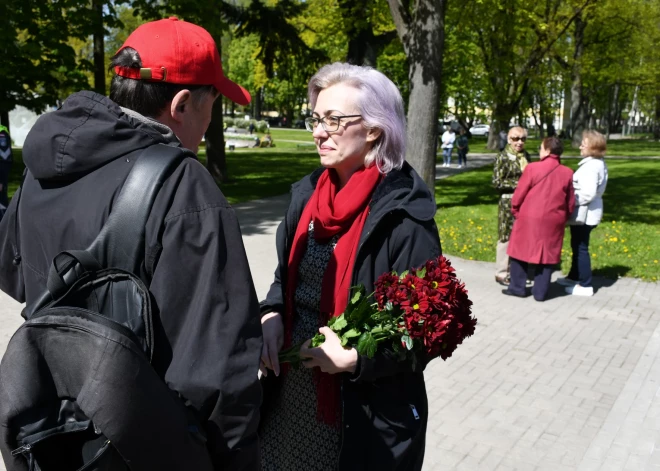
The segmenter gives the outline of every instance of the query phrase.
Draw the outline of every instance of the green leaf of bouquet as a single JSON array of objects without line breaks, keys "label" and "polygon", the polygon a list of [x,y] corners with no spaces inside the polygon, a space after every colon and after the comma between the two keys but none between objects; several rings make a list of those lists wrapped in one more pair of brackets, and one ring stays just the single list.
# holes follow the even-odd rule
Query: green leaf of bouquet
[{"label": "green leaf of bouquet", "polygon": [[314,336],[310,344],[311,347],[314,348],[318,347],[324,343],[326,339],[324,335],[319,333]]},{"label": "green leaf of bouquet", "polygon": [[408,335],[404,335],[401,339],[406,345],[406,347],[408,350],[412,350],[413,346],[413,342],[412,338]]},{"label": "green leaf of bouquet", "polygon": [[347,341],[351,338],[358,337],[362,334],[361,333],[358,329],[354,328],[352,328],[346,332],[342,335],[342,342],[345,338]]},{"label": "green leaf of bouquet", "polygon": [[328,322],[327,325],[328,327],[332,328],[337,319],[337,317],[331,317]]},{"label": "green leaf of bouquet", "polygon": [[409,270],[406,270],[400,274],[399,277],[400,280],[404,279],[409,273]]},{"label": "green leaf of bouquet", "polygon": [[347,326],[348,324],[344,314],[341,314],[343,315],[338,316],[332,326],[330,326],[334,332],[339,332]]},{"label": "green leaf of bouquet", "polygon": [[426,271],[427,271],[425,267],[421,268],[423,269],[417,270],[417,277],[422,278],[426,275]]},{"label": "green leaf of bouquet", "polygon": [[359,354],[365,355],[369,358],[372,358],[376,352],[377,344],[375,340],[370,332],[364,332],[360,337],[357,344],[356,349]]},{"label": "green leaf of bouquet", "polygon": [[363,293],[363,288],[361,285],[354,293],[350,301],[350,304],[354,304],[358,302],[362,297]]}]

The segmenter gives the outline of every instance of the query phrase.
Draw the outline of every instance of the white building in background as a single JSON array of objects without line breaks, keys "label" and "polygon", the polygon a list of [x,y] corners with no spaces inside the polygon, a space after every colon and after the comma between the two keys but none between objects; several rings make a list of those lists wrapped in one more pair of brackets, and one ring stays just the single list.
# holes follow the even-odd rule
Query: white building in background
[{"label": "white building in background", "polygon": [[18,106],[9,113],[10,131],[10,135],[14,146],[18,147],[22,147],[29,131],[35,123],[40,114],[35,113],[21,106]]}]

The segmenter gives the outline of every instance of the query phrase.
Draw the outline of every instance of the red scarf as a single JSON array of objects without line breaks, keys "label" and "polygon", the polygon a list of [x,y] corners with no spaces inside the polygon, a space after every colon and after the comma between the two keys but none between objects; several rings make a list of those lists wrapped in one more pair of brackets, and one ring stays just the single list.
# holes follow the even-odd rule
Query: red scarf
[{"label": "red scarf", "polygon": [[[336,317],[342,314],[347,305],[356,253],[361,234],[369,211],[369,205],[373,192],[380,180],[381,175],[376,165],[367,168],[363,168],[355,172],[341,190],[337,173],[333,170],[326,170],[319,179],[316,188],[301,215],[293,241],[288,262],[288,280],[286,290],[285,339],[284,348],[291,346],[293,321],[295,314],[295,293],[298,283],[298,267],[307,249],[309,221],[313,221],[315,240],[329,242],[332,237],[339,235],[336,246],[331,256],[324,274],[321,293],[319,326],[326,325],[331,316]],[[338,426],[340,393],[339,388],[339,375],[329,375],[315,368],[314,373],[317,391],[317,419],[325,423]]]}]

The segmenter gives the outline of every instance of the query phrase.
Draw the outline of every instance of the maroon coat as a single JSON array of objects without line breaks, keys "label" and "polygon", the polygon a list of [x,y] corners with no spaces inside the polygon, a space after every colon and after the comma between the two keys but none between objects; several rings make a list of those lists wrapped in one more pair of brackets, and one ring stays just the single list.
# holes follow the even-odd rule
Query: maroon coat
[{"label": "maroon coat", "polygon": [[572,179],[573,171],[567,167],[560,164],[560,157],[551,154],[541,161],[527,165],[512,197],[512,212],[515,219],[507,252],[510,257],[533,264],[555,264],[560,262],[566,222],[572,213],[575,205],[575,199]]}]

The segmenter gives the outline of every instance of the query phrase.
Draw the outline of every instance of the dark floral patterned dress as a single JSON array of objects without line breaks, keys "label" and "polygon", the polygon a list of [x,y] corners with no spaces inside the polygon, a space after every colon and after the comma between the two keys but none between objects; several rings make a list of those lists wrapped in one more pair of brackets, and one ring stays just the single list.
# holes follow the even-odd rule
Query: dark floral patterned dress
[{"label": "dark floral patterned dress", "polygon": [[[290,368],[287,374],[281,375],[272,408],[262,415],[261,438],[262,469],[266,471],[335,470],[340,450],[340,430],[317,421],[317,392],[312,369],[301,367],[297,369]],[[313,223],[309,224],[308,247],[299,265],[298,280],[295,297],[297,315],[293,323],[292,342],[295,344],[313,337],[320,327],[319,316],[321,289],[324,272],[337,242],[337,236],[325,244],[319,243],[313,239]]]}]

